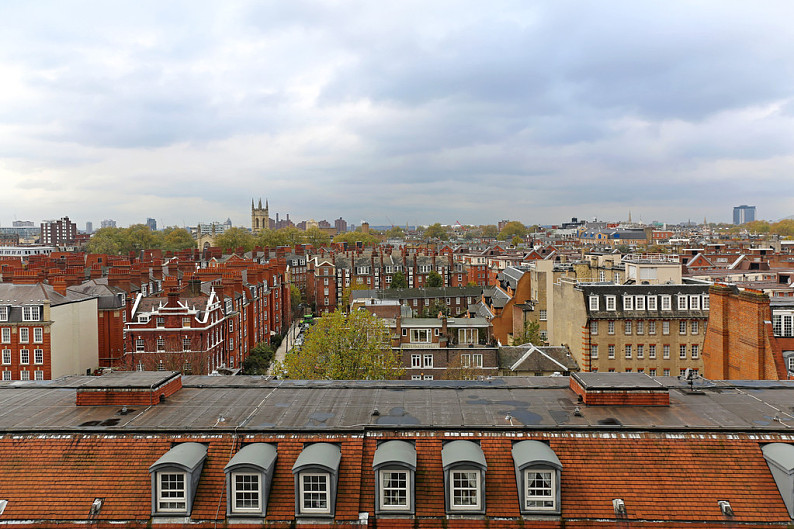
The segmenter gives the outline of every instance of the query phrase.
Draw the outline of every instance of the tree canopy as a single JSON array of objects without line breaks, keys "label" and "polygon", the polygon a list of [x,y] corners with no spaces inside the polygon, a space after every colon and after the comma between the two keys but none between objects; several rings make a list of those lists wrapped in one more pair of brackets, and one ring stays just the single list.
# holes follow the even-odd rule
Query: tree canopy
[{"label": "tree canopy", "polygon": [[372,379],[382,380],[399,378],[404,372],[399,351],[392,350],[390,340],[389,329],[383,321],[375,315],[363,310],[347,313],[339,310],[321,317],[311,328],[307,330],[302,348],[288,353],[283,363],[276,364],[276,371],[280,377],[296,379],[330,379],[339,380]]},{"label": "tree canopy", "polygon": [[132,251],[155,249],[160,249],[168,251],[175,251],[194,248],[196,243],[191,234],[186,229],[175,227],[169,227],[161,231],[152,231],[147,225],[136,224],[126,228],[107,227],[97,230],[90,239],[86,247],[87,253],[98,253],[114,255],[127,254]]},{"label": "tree canopy", "polygon": [[392,279],[389,288],[395,289],[400,288],[407,288],[408,286],[407,281],[403,272],[399,271],[392,275]]},{"label": "tree canopy", "polygon": [[506,240],[511,239],[516,236],[523,238],[527,235],[528,231],[526,227],[521,222],[517,221],[512,221],[507,223],[499,233],[497,237],[498,240]]},{"label": "tree canopy", "polygon": [[235,251],[239,248],[242,247],[244,251],[252,251],[255,245],[255,240],[252,234],[240,227],[233,227],[226,230],[221,234],[217,235],[214,239],[214,245],[224,250],[230,250]]},{"label": "tree canopy", "polygon": [[545,340],[543,340],[540,334],[540,324],[536,321],[525,321],[522,332],[514,336],[512,343],[515,345],[520,345],[530,343],[534,345],[545,345]]},{"label": "tree canopy", "polygon": [[435,271],[431,271],[428,275],[426,286],[429,287],[443,287],[443,278],[439,273]]},{"label": "tree canopy", "polygon": [[449,235],[448,230],[439,223],[436,223],[429,226],[424,230],[423,235],[425,239],[432,239],[449,240]]},{"label": "tree canopy", "polygon": [[379,244],[380,240],[375,236],[371,234],[366,234],[360,231],[355,231],[351,232],[345,232],[334,237],[333,242],[346,242],[351,245],[355,245],[357,242],[361,242],[365,246],[373,246]]}]

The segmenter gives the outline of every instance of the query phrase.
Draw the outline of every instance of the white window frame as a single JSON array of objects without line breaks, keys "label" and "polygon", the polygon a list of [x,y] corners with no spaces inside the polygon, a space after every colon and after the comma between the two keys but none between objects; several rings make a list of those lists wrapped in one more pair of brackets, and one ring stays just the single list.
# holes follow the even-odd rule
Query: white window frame
[{"label": "white window frame", "polygon": [[663,311],[667,311],[672,310],[671,297],[670,295],[662,295],[661,298],[661,310]]},{"label": "white window frame", "polygon": [[633,304],[634,299],[633,296],[628,295],[624,295],[623,298],[623,310],[634,310],[634,302]]},{"label": "white window frame", "polygon": [[30,363],[30,350],[28,349],[20,349],[20,364],[23,365],[29,365]]},{"label": "white window frame", "polygon": [[433,354],[424,354],[423,357],[423,367],[428,368],[433,368]]},{"label": "white window frame", "polygon": [[695,335],[699,333],[699,321],[697,320],[693,320],[690,325],[691,329],[691,335]]},{"label": "white window frame", "polygon": [[677,309],[680,310],[687,310],[687,296],[685,295],[678,295],[677,298]]},{"label": "white window frame", "polygon": [[8,321],[9,311],[9,307],[5,305],[4,306],[0,306],[0,321],[4,322]]},{"label": "white window frame", "polygon": [[[299,502],[301,514],[331,514],[331,474],[323,472],[301,472],[299,475]],[[306,491],[305,484],[304,478],[308,477],[323,477],[325,480],[325,491]],[[320,507],[306,507],[307,494],[316,494],[320,495],[324,494],[326,506],[324,508]]]},{"label": "white window frame", "polygon": [[[231,512],[236,514],[245,513],[262,513],[262,484],[261,473],[251,472],[232,472],[230,477],[232,493],[231,491],[232,500],[231,507]],[[255,478],[256,484],[256,491],[244,490],[238,489],[237,477],[244,478]],[[256,505],[253,507],[242,507],[238,506],[239,496],[245,494],[256,494]]]},{"label": "white window frame", "polygon": [[41,321],[41,313],[40,306],[36,305],[29,305],[27,306],[23,306],[23,321]]},{"label": "white window frame", "polygon": [[598,335],[598,321],[593,319],[590,323],[590,334],[593,335]]},{"label": "white window frame", "polygon": [[635,306],[636,310],[640,311],[644,311],[646,306],[646,300],[645,296],[635,296]]},{"label": "white window frame", "polygon": [[43,343],[43,328],[41,327],[36,327],[32,330],[34,331],[33,343]]},{"label": "white window frame", "polygon": [[651,319],[648,323],[648,334],[651,335],[655,335],[656,333],[656,321]]},{"label": "white window frame", "polygon": [[631,335],[632,333],[632,320],[625,320],[624,323],[624,334],[627,335]]},{"label": "white window frame", "polygon": [[414,368],[421,368],[422,358],[421,354],[412,354],[411,357],[411,367]]},{"label": "white window frame", "polygon": [[44,363],[44,353],[43,349],[34,349],[34,365],[40,365]]},{"label": "white window frame", "polygon": [[608,347],[608,358],[610,359],[614,359],[615,357],[615,345],[613,344],[609,344]]},{"label": "white window frame", "polygon": [[648,352],[649,359],[656,359],[656,344],[649,344],[649,354]]},{"label": "white window frame", "polygon": [[615,311],[616,309],[616,297],[614,296],[605,296],[605,300],[606,310],[609,311]]},{"label": "white window frame", "polygon": [[590,297],[589,295],[589,310],[594,311],[598,311],[599,309],[599,297],[595,295],[591,295]]},{"label": "white window frame", "polygon": [[472,367],[478,368],[482,368],[483,366],[483,355],[480,353],[476,353],[472,354]]},{"label": "white window frame", "polygon": [[2,352],[2,365],[10,365],[12,360],[12,353],[11,349],[3,349]]},{"label": "white window frame", "polygon": [[[411,329],[410,342],[413,343],[430,343],[432,339],[432,334],[429,329]],[[427,338],[421,339],[423,332]]]},{"label": "white window frame", "polygon": [[547,321],[547,312],[545,309],[541,309],[539,312],[539,320],[542,321]]},{"label": "white window frame", "polygon": [[615,321],[613,320],[609,320],[608,323],[608,334],[613,335],[615,334]]},{"label": "white window frame", "polygon": [[590,349],[590,358],[593,359],[598,359],[598,345],[596,344],[591,344]]},{"label": "white window frame", "polygon": [[6,327],[2,329],[1,334],[0,342],[3,343],[11,343],[11,328]]},{"label": "white window frame", "polygon": [[[165,471],[158,471],[156,474],[156,513],[186,513],[188,504],[187,491],[187,483],[188,477],[186,472],[177,472],[170,470]],[[169,476],[181,476],[182,480],[182,486],[181,490],[182,494],[181,499],[177,496],[169,497],[163,495],[163,478]],[[183,503],[182,507],[165,507],[162,505],[170,503]],[[177,493],[180,489],[172,489]]]},{"label": "white window frame", "polygon": [[28,328],[24,327],[20,327],[19,330],[19,343],[25,343],[25,344],[29,343],[30,339],[30,331]]},{"label": "white window frame", "polygon": [[647,310],[653,310],[653,311],[657,310],[657,296],[648,296],[647,299]]},{"label": "white window frame", "polygon": [[693,310],[700,310],[700,304],[701,296],[699,295],[691,295],[689,301],[690,309]]},{"label": "white window frame", "polygon": [[[395,511],[404,512],[411,509],[412,500],[411,493],[413,489],[412,484],[412,473],[406,469],[382,469],[378,472],[380,476],[378,485],[379,487],[379,510],[384,511]],[[404,491],[404,495],[405,503],[401,505],[399,504],[385,504],[387,490],[397,492]],[[404,475],[404,487],[391,485],[387,487],[387,478],[393,474],[399,474]]]},{"label": "white window frame", "polygon": [[692,344],[691,347],[691,358],[694,359],[698,359],[699,357],[699,345],[697,344]]},{"label": "white window frame", "polygon": [[[449,509],[452,511],[479,511],[483,508],[480,506],[482,491],[481,470],[470,468],[460,469],[451,469],[449,473]],[[474,487],[455,487],[455,480],[456,476],[461,474],[473,474],[475,477],[474,482]],[[456,491],[467,491],[472,489],[474,492],[473,496],[475,501],[473,504],[456,504]]]},{"label": "white window frame", "polygon": [[[556,488],[557,471],[550,469],[533,469],[524,469],[524,484],[525,488],[524,493],[525,510],[530,511],[555,511],[557,507]],[[550,477],[550,483],[549,487],[531,488],[530,474],[548,474]],[[531,490],[543,491],[548,490],[549,494],[540,496],[531,494]],[[546,502],[551,500],[551,506],[530,505],[530,502]]]}]

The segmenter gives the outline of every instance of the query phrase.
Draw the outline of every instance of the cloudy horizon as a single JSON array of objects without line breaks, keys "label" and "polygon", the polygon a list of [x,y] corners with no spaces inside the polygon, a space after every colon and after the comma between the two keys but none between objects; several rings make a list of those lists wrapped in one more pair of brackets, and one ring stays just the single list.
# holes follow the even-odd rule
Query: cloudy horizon
[{"label": "cloudy horizon", "polygon": [[327,2],[301,0],[289,2],[3,2],[0,12],[0,225],[68,216],[81,227],[110,217],[123,226],[155,218],[160,226],[231,220],[236,225],[249,226],[251,199],[268,199],[271,213],[295,220],[344,218],[352,224],[492,224],[503,218],[550,225],[574,217],[671,222],[730,222],[733,205],[756,205],[758,218],[775,221],[794,214],[794,35],[788,27],[794,11],[791,1],[556,2]]}]

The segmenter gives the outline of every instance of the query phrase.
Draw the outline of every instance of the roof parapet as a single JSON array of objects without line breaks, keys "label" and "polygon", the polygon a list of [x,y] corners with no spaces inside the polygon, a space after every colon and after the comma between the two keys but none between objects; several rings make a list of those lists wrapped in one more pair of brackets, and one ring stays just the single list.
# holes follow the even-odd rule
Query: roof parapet
[{"label": "roof parapet", "polygon": [[581,401],[586,405],[607,406],[669,406],[669,393],[668,389],[652,378],[642,373],[572,373],[570,377],[570,388],[579,395]]}]

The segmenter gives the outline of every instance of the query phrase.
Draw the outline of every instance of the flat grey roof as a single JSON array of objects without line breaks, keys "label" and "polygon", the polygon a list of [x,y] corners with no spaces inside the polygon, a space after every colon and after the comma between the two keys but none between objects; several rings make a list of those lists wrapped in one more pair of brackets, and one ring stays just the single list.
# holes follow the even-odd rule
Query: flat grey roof
[{"label": "flat grey roof", "polygon": [[[445,428],[450,429],[473,428],[566,430],[585,429],[694,430],[789,431],[794,427],[794,381],[694,381],[699,394],[691,394],[687,384],[672,376],[649,379],[669,389],[670,406],[581,406],[569,385],[570,377],[497,377],[480,381],[285,381],[243,376],[223,377],[183,376],[183,388],[153,407],[128,405],[127,415],[121,415],[121,406],[76,406],[76,388],[95,377],[80,376],[50,381],[0,382],[0,432],[101,432],[112,433],[236,431],[240,433],[314,431],[362,431],[368,428],[397,429]],[[618,384],[625,373],[604,374]],[[582,416],[573,414],[578,405]],[[776,421],[774,408],[781,410]]]},{"label": "flat grey roof", "polygon": [[179,376],[179,372],[167,371],[132,371],[130,372],[115,372],[105,375],[97,377],[85,377],[79,388],[95,389],[110,388],[148,389],[157,387]]},{"label": "flat grey roof", "polygon": [[653,378],[643,373],[630,372],[616,373],[584,372],[572,373],[571,376],[585,389],[599,390],[610,389],[633,390],[663,390],[666,388],[662,384]]}]

